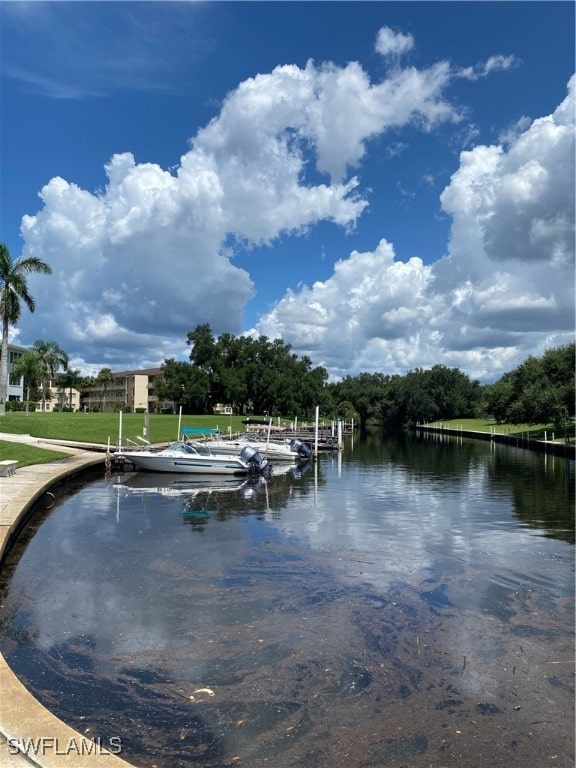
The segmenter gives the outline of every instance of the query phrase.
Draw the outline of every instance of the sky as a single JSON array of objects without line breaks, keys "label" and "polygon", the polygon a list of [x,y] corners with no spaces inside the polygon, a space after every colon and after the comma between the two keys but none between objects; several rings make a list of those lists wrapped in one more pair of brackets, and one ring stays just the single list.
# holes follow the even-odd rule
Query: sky
[{"label": "sky", "polygon": [[575,138],[575,4],[571,2],[73,2],[1,1],[0,6],[0,238],[14,258],[36,255],[52,266],[52,276],[31,275],[27,282],[37,305],[34,314],[24,308],[10,341],[26,347],[38,339],[55,340],[70,356],[70,367],[95,376],[103,366],[116,371],[156,367],[169,358],[188,360],[187,333],[207,322],[215,337],[225,333],[281,338],[296,354],[326,368],[331,381],[368,372],[400,375],[438,364],[457,368],[475,380],[490,384],[527,358],[574,340]]}]

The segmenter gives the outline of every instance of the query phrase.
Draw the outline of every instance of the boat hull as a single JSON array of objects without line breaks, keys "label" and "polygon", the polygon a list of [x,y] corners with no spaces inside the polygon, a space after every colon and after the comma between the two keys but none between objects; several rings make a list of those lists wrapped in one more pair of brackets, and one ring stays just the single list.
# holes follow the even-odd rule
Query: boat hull
[{"label": "boat hull", "polygon": [[237,457],[231,456],[163,456],[146,454],[142,452],[121,452],[121,458],[130,462],[138,469],[148,471],[184,474],[237,475],[248,475],[249,467]]}]

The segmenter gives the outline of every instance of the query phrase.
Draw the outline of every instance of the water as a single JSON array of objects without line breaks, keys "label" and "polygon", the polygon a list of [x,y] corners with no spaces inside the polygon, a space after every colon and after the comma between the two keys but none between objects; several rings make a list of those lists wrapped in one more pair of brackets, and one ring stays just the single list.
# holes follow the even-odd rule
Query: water
[{"label": "water", "polygon": [[121,740],[123,758],[138,766],[219,768],[234,765],[282,768],[456,768],[570,766],[574,765],[574,462],[481,442],[422,439],[392,440],[374,434],[347,442],[344,454],[323,455],[300,475],[278,474],[266,483],[183,483],[183,478],[137,474],[95,480],[39,515],[6,563],[0,590],[0,648],[17,674],[45,705],[82,733],[107,741]]}]

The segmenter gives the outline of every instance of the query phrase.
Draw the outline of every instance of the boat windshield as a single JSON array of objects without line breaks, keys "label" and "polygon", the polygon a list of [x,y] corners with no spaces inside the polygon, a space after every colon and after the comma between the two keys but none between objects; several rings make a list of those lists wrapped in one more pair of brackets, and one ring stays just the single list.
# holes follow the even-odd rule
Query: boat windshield
[{"label": "boat windshield", "polygon": [[167,450],[171,452],[176,452],[186,454],[196,454],[197,452],[191,445],[181,442],[175,442],[168,446]]}]

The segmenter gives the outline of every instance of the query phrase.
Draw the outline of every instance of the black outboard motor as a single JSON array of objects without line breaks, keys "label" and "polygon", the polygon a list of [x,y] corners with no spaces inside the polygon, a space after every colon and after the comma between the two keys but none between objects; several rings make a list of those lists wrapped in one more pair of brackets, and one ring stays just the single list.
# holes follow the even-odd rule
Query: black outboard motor
[{"label": "black outboard motor", "polygon": [[264,476],[269,476],[272,471],[272,467],[262,455],[251,446],[244,446],[240,452],[240,458],[249,465],[251,472],[260,474]]},{"label": "black outboard motor", "polygon": [[308,444],[301,441],[302,440],[294,439],[290,441],[290,447],[297,452],[300,457],[308,460],[312,458],[313,454],[312,448]]}]

